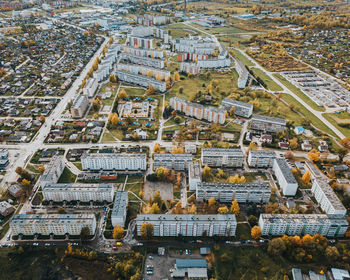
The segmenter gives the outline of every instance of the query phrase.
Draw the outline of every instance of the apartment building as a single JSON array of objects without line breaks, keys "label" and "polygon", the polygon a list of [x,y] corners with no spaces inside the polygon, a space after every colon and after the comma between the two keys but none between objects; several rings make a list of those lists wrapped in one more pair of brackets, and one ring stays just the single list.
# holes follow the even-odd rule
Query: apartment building
[{"label": "apartment building", "polygon": [[167,29],[159,28],[155,28],[155,31],[154,36],[157,38],[159,38],[163,40],[165,44],[169,44],[170,41],[172,37],[169,35],[169,31]]},{"label": "apartment building", "polygon": [[243,117],[248,118],[252,115],[253,111],[253,105],[248,103],[242,102],[240,101],[227,98],[226,98],[222,100],[221,107],[230,112],[231,108],[234,107],[234,113],[235,115]]},{"label": "apartment building", "polygon": [[273,170],[281,189],[282,189],[284,195],[287,196],[293,196],[297,193],[298,184],[295,178],[287,164],[285,159],[281,158],[275,158],[274,161],[273,166]]},{"label": "apartment building", "polygon": [[128,35],[128,39],[127,41],[131,47],[146,49],[153,49],[153,38],[147,38],[130,35],[129,37]]},{"label": "apartment building", "polygon": [[163,59],[159,59],[141,56],[134,55],[129,53],[122,53],[121,56],[122,59],[130,63],[142,65],[150,67],[163,69],[165,65],[164,66],[164,61]]},{"label": "apartment building", "polygon": [[85,154],[81,156],[82,168],[84,170],[98,171],[103,170],[111,170],[132,171],[139,171],[147,169],[147,161],[146,154],[134,154],[118,153],[110,154],[97,153],[95,154]]},{"label": "apartment building", "polygon": [[347,211],[346,209],[340,200],[326,180],[318,178],[317,178],[313,180],[313,182],[311,190],[315,198],[319,204],[322,210],[329,215],[335,215],[343,217],[345,216]]},{"label": "apartment building", "polygon": [[251,129],[259,130],[269,132],[274,132],[274,133],[285,129],[286,124],[286,120],[281,118],[271,117],[254,114],[252,118],[250,123]]},{"label": "apartment building", "polygon": [[112,202],[113,200],[114,191],[113,184],[91,184],[73,183],[69,184],[61,183],[56,184],[47,184],[42,188],[43,200],[48,201],[60,202],[65,201],[77,201],[86,202],[97,201],[101,202],[105,201],[108,202]]},{"label": "apartment building", "polygon": [[237,84],[239,89],[244,89],[246,86],[248,81],[249,75],[249,73],[247,69],[244,64],[240,61],[236,59],[235,62],[235,68],[237,72],[239,77],[238,78]]},{"label": "apartment building", "polygon": [[10,227],[11,231],[14,236],[18,236],[20,234],[26,236],[32,236],[38,234],[49,236],[47,235],[63,236],[67,234],[76,236],[80,235],[82,227],[88,227],[91,235],[94,235],[96,230],[96,219],[94,214],[42,214],[38,215],[16,214],[10,222]]},{"label": "apartment building", "polygon": [[153,36],[153,27],[151,27],[137,26],[132,29],[128,35],[136,36],[141,37],[146,37]]},{"label": "apartment building", "polygon": [[155,171],[158,167],[164,167],[166,168],[175,170],[180,171],[188,170],[190,162],[191,164],[193,157],[193,155],[191,154],[154,154],[154,165],[153,167]]},{"label": "apartment building", "polygon": [[343,237],[348,227],[348,221],[344,218],[336,218],[323,214],[261,214],[259,218],[259,227],[261,228],[263,236],[281,236],[285,234],[288,235],[295,235],[300,236],[308,234],[310,235],[321,234],[328,237]]},{"label": "apartment building", "polygon": [[201,159],[202,165],[205,166],[205,165],[213,167],[243,167],[244,155],[241,149],[235,149],[213,148],[203,148],[202,150]]},{"label": "apartment building", "polygon": [[143,14],[145,15],[135,15],[135,20],[137,23],[145,26],[158,25],[166,24],[169,20],[170,19],[166,16],[158,16],[147,14]]},{"label": "apartment building", "polygon": [[183,72],[196,75],[196,74],[200,74],[200,66],[194,63],[181,62],[180,65],[180,71]]},{"label": "apartment building", "polygon": [[270,188],[268,184],[262,184],[240,183],[211,183],[203,182],[196,185],[196,197],[197,201],[206,201],[213,197],[218,201],[223,202],[227,202],[229,203],[235,200],[240,203],[247,203],[251,202],[256,203],[266,203],[270,200],[271,192]]},{"label": "apartment building", "polygon": [[218,44],[208,37],[203,38],[201,37],[192,37],[188,38],[183,38],[174,40],[174,42],[175,50],[182,53],[194,53],[204,55],[212,55],[215,51]]},{"label": "apartment building", "polygon": [[83,88],[83,94],[88,96],[89,98],[93,97],[96,91],[98,86],[98,82],[97,79],[93,78],[90,78],[86,83],[84,87]]},{"label": "apartment building", "polygon": [[219,57],[215,59],[199,60],[197,61],[197,65],[204,69],[215,69],[219,68],[230,67],[231,63],[231,62],[230,58],[222,57],[224,56],[219,56]]},{"label": "apartment building", "polygon": [[170,76],[170,72],[168,71],[163,70],[146,66],[135,64],[126,64],[118,63],[117,68],[118,70],[123,71],[124,71],[135,74],[140,74],[144,76],[153,77],[157,79],[158,78],[161,80],[166,80],[171,77]]},{"label": "apartment building", "polygon": [[127,215],[128,197],[128,191],[117,191],[115,196],[111,217],[111,221],[114,228],[117,224],[123,227],[125,226],[126,217]]},{"label": "apartment building", "polygon": [[212,107],[205,107],[202,105],[196,103],[192,103],[186,100],[177,97],[174,97],[170,98],[170,106],[176,110],[185,113],[186,116],[194,117],[200,120],[208,120],[206,121],[217,123],[224,124],[226,119],[226,110],[219,109]]},{"label": "apartment building", "polygon": [[215,236],[235,236],[236,232],[237,223],[235,215],[228,214],[222,215],[219,214],[215,215],[199,215],[185,214],[181,215],[169,214],[142,214],[137,216],[136,221],[136,231],[138,236],[142,236],[140,230],[143,223],[153,223],[154,229],[153,235],[161,237],[170,236],[175,237],[180,235],[183,236],[201,236],[205,235],[210,237]]},{"label": "apartment building", "polygon": [[95,71],[93,73],[93,78],[95,79],[99,82],[100,82],[108,78],[110,74],[110,70],[111,71],[109,67],[100,67]]},{"label": "apartment building", "polygon": [[88,95],[79,94],[77,98],[74,101],[72,105],[70,110],[72,118],[83,118],[87,109],[89,105],[89,100],[87,96]]},{"label": "apartment building", "polygon": [[51,160],[46,167],[45,171],[43,173],[40,178],[40,185],[43,186],[46,184],[55,183],[58,181],[65,167],[64,158],[63,156],[53,156]]},{"label": "apartment building", "polygon": [[6,201],[0,201],[0,215],[4,217],[5,217],[11,214],[15,211],[15,209],[11,204]]},{"label": "apartment building", "polygon": [[166,90],[166,83],[162,81],[159,81],[155,79],[150,77],[137,74],[130,73],[128,72],[117,70],[116,72],[118,79],[127,82],[139,85],[147,88],[151,85],[153,85],[155,89],[161,92],[165,92]]},{"label": "apartment building", "polygon": [[158,50],[142,49],[129,46],[124,46],[123,49],[123,53],[126,53],[131,54],[136,56],[154,58],[160,58],[160,59],[164,58],[164,51],[162,50]]},{"label": "apartment building", "polygon": [[188,173],[189,189],[193,191],[196,190],[197,185],[201,182],[201,169],[200,164],[196,163],[190,162],[188,166]]},{"label": "apartment building", "polygon": [[182,62],[187,61],[197,62],[199,60],[207,60],[209,58],[208,55],[203,55],[195,53],[182,53],[178,54],[178,62]]},{"label": "apartment building", "polygon": [[248,160],[248,164],[250,167],[263,168],[272,168],[276,157],[276,153],[274,151],[264,150],[251,150],[249,151]]}]

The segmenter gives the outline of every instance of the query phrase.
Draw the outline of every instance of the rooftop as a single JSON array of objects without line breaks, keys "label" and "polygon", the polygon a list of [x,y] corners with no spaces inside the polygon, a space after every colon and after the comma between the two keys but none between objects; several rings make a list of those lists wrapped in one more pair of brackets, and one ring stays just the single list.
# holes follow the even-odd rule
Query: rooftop
[{"label": "rooftop", "polygon": [[268,184],[264,184],[244,183],[211,183],[203,182],[199,184],[198,185],[198,189],[203,190],[208,190],[213,191],[213,190],[217,191],[222,190],[226,191],[230,190],[243,191],[248,191],[252,192],[257,191],[266,191],[271,192],[270,187]]},{"label": "rooftop", "polygon": [[282,173],[284,177],[287,182],[287,183],[292,184],[297,184],[297,182],[294,176],[290,170],[290,169],[287,164],[285,159],[281,158],[276,158],[275,161],[281,170]]},{"label": "rooftop", "polygon": [[237,149],[215,148],[203,148],[202,151],[202,155],[205,156],[236,156],[243,157],[243,153],[241,149]]},{"label": "rooftop", "polygon": [[251,121],[259,121],[273,123],[285,126],[286,124],[286,119],[279,118],[275,117],[264,116],[256,114],[255,113],[252,117]]},{"label": "rooftop", "polygon": [[117,191],[115,196],[114,203],[112,211],[112,216],[124,216],[125,211],[128,203],[128,191]]}]

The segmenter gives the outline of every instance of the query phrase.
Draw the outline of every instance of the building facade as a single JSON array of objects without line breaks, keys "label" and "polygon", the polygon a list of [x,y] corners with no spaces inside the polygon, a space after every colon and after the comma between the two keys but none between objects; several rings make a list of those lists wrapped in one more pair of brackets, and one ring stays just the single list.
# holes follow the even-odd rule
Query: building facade
[{"label": "building facade", "polygon": [[189,189],[193,191],[196,190],[198,184],[201,183],[201,169],[200,164],[191,162],[192,163],[189,163],[188,173]]},{"label": "building facade", "polygon": [[118,70],[125,71],[129,73],[137,74],[141,74],[141,75],[155,78],[161,80],[166,80],[171,77],[170,76],[170,72],[169,71],[165,71],[160,69],[141,65],[135,64],[126,64],[118,63],[117,68]]},{"label": "building facade", "polygon": [[159,81],[155,79],[150,77],[137,74],[130,73],[125,71],[117,70],[116,72],[118,79],[127,82],[139,85],[148,88],[152,84],[156,91],[157,90],[161,92],[165,92],[166,90],[166,83],[162,81]]},{"label": "building facade", "polygon": [[252,115],[253,111],[253,105],[248,103],[243,102],[227,98],[226,98],[222,100],[221,106],[226,110],[229,112],[230,112],[231,108],[234,107],[234,113],[235,115],[243,117],[248,118]]},{"label": "building facade", "polygon": [[40,185],[43,186],[48,183],[57,183],[65,167],[64,158],[63,156],[53,156],[50,162],[49,162],[40,178]]},{"label": "building facade", "polygon": [[114,228],[117,225],[124,227],[127,214],[128,198],[128,191],[117,191],[115,196],[111,217],[111,221]]},{"label": "building facade", "polygon": [[180,64],[180,71],[183,72],[190,74],[192,74],[197,75],[195,74],[200,74],[200,66],[194,63],[182,62]]},{"label": "building facade", "polygon": [[72,105],[70,110],[72,118],[83,118],[84,115],[89,105],[89,101],[87,96],[85,95],[80,94],[74,101]]},{"label": "building facade", "polygon": [[247,69],[244,64],[240,61],[236,59],[235,62],[235,68],[237,72],[239,77],[238,78],[237,84],[239,89],[244,89],[246,86],[248,81],[249,75],[249,73]]},{"label": "building facade", "polygon": [[193,155],[191,154],[154,154],[154,170],[155,170],[159,167],[164,167],[170,169],[181,171],[188,170],[190,162],[191,164],[193,157]]},{"label": "building facade", "polygon": [[163,69],[165,65],[163,59],[152,58],[143,56],[139,56],[128,53],[122,53],[121,56],[122,59],[131,63],[136,64],[142,65],[150,67]]},{"label": "building facade", "polygon": [[281,158],[275,158],[274,161],[273,166],[273,170],[281,189],[282,189],[284,195],[287,196],[293,196],[297,193],[298,184],[295,178],[287,164],[285,159]]},{"label": "building facade", "polygon": [[251,150],[249,151],[248,160],[248,165],[251,167],[262,168],[269,167],[267,168],[272,168],[274,163],[274,159],[276,158],[276,154],[274,151],[264,150]]},{"label": "building facade", "polygon": [[86,83],[83,89],[83,94],[86,95],[91,98],[92,97],[93,97],[96,91],[98,86],[98,82],[97,79],[94,78],[90,78]]},{"label": "building facade", "polygon": [[283,131],[285,128],[286,124],[286,120],[281,118],[271,117],[254,114],[251,120],[250,125],[252,129],[275,133],[279,131]]},{"label": "building facade", "polygon": [[205,165],[213,167],[236,167],[238,168],[243,166],[244,160],[244,155],[241,149],[234,149],[214,148],[203,148],[202,150],[201,159],[202,165],[205,166]]}]

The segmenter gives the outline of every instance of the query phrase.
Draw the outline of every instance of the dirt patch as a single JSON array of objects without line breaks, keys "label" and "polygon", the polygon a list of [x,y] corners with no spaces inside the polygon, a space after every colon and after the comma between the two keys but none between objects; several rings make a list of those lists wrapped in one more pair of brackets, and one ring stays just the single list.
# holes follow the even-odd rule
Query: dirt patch
[{"label": "dirt patch", "polygon": [[171,183],[159,182],[150,182],[146,181],[144,187],[144,199],[146,200],[150,200],[148,199],[153,198],[154,193],[159,190],[160,192],[160,194],[163,200],[172,200],[173,198],[173,186]]}]

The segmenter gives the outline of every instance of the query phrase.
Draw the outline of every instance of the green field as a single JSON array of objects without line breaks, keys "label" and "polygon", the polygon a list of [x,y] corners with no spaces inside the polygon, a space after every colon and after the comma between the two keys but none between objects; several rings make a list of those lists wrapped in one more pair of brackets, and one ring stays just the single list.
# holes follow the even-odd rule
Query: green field
[{"label": "green field", "polygon": [[178,39],[182,37],[186,37],[189,34],[193,35],[197,34],[199,35],[203,35],[203,33],[193,29],[191,27],[181,23],[177,23],[175,24],[171,24],[167,26],[167,28],[170,32],[170,36],[171,35],[173,39]]},{"label": "green field", "polygon": [[256,77],[260,77],[266,85],[269,90],[274,91],[282,91],[283,89],[267,75],[260,69],[256,68],[250,68],[250,70],[252,70]]},{"label": "green field", "polygon": [[71,172],[67,167],[65,167],[63,172],[58,181],[58,183],[74,183],[76,179],[76,175]]},{"label": "green field", "polygon": [[279,74],[276,74],[275,72],[274,76],[290,90],[299,97],[306,103],[315,110],[323,112],[325,111],[325,109],[324,107],[320,107],[315,103],[298,88],[292,84]]},{"label": "green field", "polygon": [[[349,137],[350,135],[350,118],[349,113],[335,114],[337,113],[324,113],[323,116],[330,122],[341,132],[347,137]],[[344,127],[339,125],[341,124],[348,125],[348,127]],[[346,116],[345,117],[345,118],[342,117]],[[346,118],[347,115],[347,120]]]},{"label": "green field", "polygon": [[233,51],[235,55],[235,57],[247,66],[254,66],[254,63],[249,60],[248,58],[239,51],[235,49]]}]

